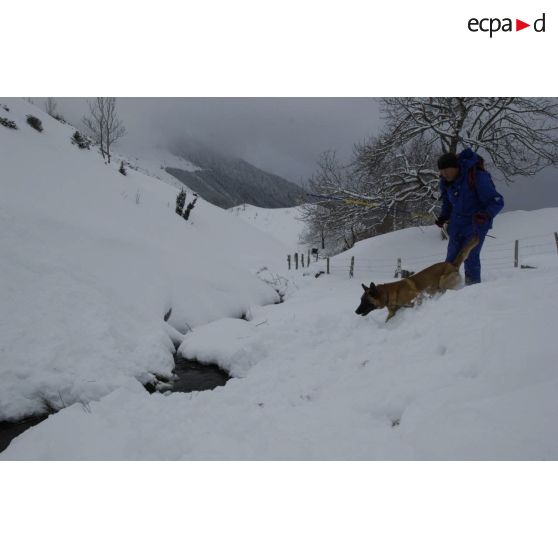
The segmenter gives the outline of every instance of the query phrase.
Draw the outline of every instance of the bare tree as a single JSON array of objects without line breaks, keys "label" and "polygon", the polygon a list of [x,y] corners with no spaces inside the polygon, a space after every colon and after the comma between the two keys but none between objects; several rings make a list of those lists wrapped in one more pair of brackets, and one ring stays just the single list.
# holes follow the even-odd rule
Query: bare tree
[{"label": "bare tree", "polygon": [[558,101],[552,98],[388,98],[381,100],[386,126],[380,136],[371,138],[355,146],[353,163],[341,166],[332,151],[324,153],[318,162],[318,171],[307,184],[313,202],[304,208],[303,215],[308,227],[307,236],[315,239],[322,231],[342,240],[345,247],[350,247],[355,241],[380,232],[430,223],[439,203],[437,159],[442,152],[456,152],[468,146],[478,152],[509,180],[516,176],[532,175],[545,167],[558,164]]},{"label": "bare tree", "polygon": [[57,103],[55,99],[56,98],[48,97],[45,102],[45,110],[50,116],[55,118],[58,116],[57,109]]},{"label": "bare tree", "polygon": [[96,98],[95,101],[87,101],[90,111],[89,115],[83,117],[82,121],[90,134],[94,142],[100,146],[100,150],[104,159],[106,154],[105,149],[105,130],[106,108],[106,103],[105,98]]},{"label": "bare tree", "polygon": [[386,144],[391,138],[381,137],[355,146],[355,158],[354,167],[362,176],[361,180],[367,191],[374,194],[374,198],[379,201],[379,208],[384,220],[390,220],[394,229],[420,224],[430,220],[430,215],[437,206],[439,176],[435,168],[436,155],[431,145],[420,138],[415,138],[406,145],[386,149]]},{"label": "bare tree", "polygon": [[122,122],[118,117],[116,110],[116,98],[98,98],[93,101],[88,101],[90,112],[89,116],[83,117],[83,122],[92,136],[95,142],[99,144],[101,153],[104,159],[106,157],[109,164],[111,159],[111,147],[119,139],[125,135],[126,131]]},{"label": "bare tree", "polygon": [[329,228],[329,210],[318,203],[300,205],[300,215],[299,219],[305,222],[305,229],[302,235],[305,244],[319,246],[323,252],[327,249],[328,254],[335,252],[336,244],[338,240]]},{"label": "bare tree", "polygon": [[440,152],[455,152],[466,147],[483,151],[508,180],[517,175],[532,175],[545,167],[558,164],[558,103],[555,98],[477,97],[466,98],[448,97],[444,98],[386,98],[382,100],[383,109],[388,125],[386,136],[385,148],[390,150],[404,145],[416,138],[435,147]]},{"label": "bare tree", "polygon": [[107,108],[105,122],[105,142],[107,155],[109,164],[110,164],[110,150],[112,145],[119,139],[125,135],[126,131],[122,121],[118,118],[116,110],[116,98],[107,98],[106,106]]},{"label": "bare tree", "polygon": [[437,173],[435,167],[436,157],[443,152],[455,152],[466,147],[478,151],[496,167],[509,182],[515,176],[531,175],[548,166],[558,164],[558,103],[553,98],[386,98],[381,102],[387,126],[381,138],[368,140],[355,148],[355,167],[372,190],[380,193],[386,207],[396,207],[399,203],[411,208],[413,218],[406,222],[418,224],[437,206]]},{"label": "bare tree", "polygon": [[340,243],[345,247],[350,247],[358,240],[372,235],[376,226],[382,223],[381,198],[369,190],[362,180],[362,175],[356,173],[350,165],[343,165],[337,159],[335,152],[328,151],[321,154],[318,164],[318,170],[307,183],[307,189],[309,193],[310,203],[306,204],[301,211],[303,220],[306,221],[308,229],[307,234],[314,240],[319,233],[320,239],[324,238],[334,239],[334,243]]}]

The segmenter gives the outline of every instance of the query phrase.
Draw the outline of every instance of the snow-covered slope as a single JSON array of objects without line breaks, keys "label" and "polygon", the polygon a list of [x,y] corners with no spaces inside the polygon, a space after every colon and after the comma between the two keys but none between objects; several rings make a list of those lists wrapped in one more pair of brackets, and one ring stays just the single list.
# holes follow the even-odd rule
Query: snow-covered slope
[{"label": "snow-covered slope", "polygon": [[168,167],[178,168],[189,172],[193,172],[200,169],[191,162],[179,156],[173,154],[167,149],[160,146],[148,147],[143,145],[135,147],[134,142],[130,145],[126,143],[124,138],[124,145],[118,144],[115,149],[115,157],[118,161],[122,160],[133,169],[148,176],[156,178],[174,186],[178,189],[183,189],[188,190],[184,184],[165,170]]},{"label": "snow-covered slope", "polygon": [[[0,116],[16,122],[18,130],[0,126],[0,249],[1,272],[0,307],[3,313],[0,328],[0,420],[15,418],[98,398],[123,385],[134,388],[154,374],[169,375],[173,367],[172,346],[163,316],[172,306],[171,324],[181,331],[226,316],[239,316],[254,304],[274,303],[279,297],[275,291],[254,274],[262,266],[282,265],[287,248],[272,237],[259,233],[227,212],[199,200],[188,223],[174,213],[177,189],[158,179],[129,169],[127,177],[118,173],[118,156],[107,166],[95,150],[80,150],[69,142],[74,129],[49,117],[36,107],[16,98],[0,100]],[[45,130],[40,134],[25,122],[27,113],[41,118]]]},{"label": "snow-covered slope", "polygon": [[[349,252],[331,259],[332,274],[314,278],[314,272],[325,267],[323,260],[307,269],[285,273],[295,285],[283,305],[250,307],[248,321],[226,318],[201,325],[186,335],[180,349],[185,356],[218,363],[229,369],[235,378],[214,391],[187,394],[149,395],[135,383],[124,384],[85,409],[79,404],[70,406],[15,439],[1,457],[5,459],[558,459],[558,347],[555,340],[558,310],[558,258],[554,236],[558,220],[558,208],[529,212],[515,212],[499,216],[483,253],[484,283],[441,295],[413,309],[404,309],[386,324],[386,310],[375,311],[363,318],[354,313],[362,292],[361,283],[392,281],[397,257],[403,257],[403,266],[417,270],[442,259],[446,248],[436,227],[405,230],[360,242]],[[520,239],[520,262],[535,269],[513,268],[513,240]],[[349,278],[347,263],[355,255],[355,277]]]},{"label": "snow-covered slope", "polygon": [[300,208],[298,207],[271,209],[258,207],[246,204],[229,209],[229,212],[258,229],[272,236],[288,246],[291,251],[295,251],[300,248],[302,242],[300,238],[305,226],[304,222],[300,218]]}]

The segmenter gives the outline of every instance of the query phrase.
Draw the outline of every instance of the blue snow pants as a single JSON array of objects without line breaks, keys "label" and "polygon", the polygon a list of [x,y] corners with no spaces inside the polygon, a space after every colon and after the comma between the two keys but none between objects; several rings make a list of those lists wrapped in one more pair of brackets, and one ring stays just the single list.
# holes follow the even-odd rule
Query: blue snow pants
[{"label": "blue snow pants", "polygon": [[[473,284],[481,282],[481,272],[480,253],[486,236],[486,232],[476,231],[479,236],[479,244],[470,252],[469,256],[464,263],[466,284]],[[459,252],[472,237],[475,233],[465,234],[458,232],[450,236],[448,243],[446,262],[452,262],[457,256]]]}]

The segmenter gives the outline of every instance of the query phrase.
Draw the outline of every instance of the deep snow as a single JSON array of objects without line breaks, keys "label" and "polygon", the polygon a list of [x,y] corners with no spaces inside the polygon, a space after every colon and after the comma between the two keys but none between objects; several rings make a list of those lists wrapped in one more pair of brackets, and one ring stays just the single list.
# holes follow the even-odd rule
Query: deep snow
[{"label": "deep snow", "polygon": [[[22,123],[20,131],[0,130],[3,176],[2,195],[8,200],[2,211],[2,305],[10,319],[0,329],[3,350],[0,407],[9,417],[33,411],[37,394],[61,394],[65,408],[15,439],[0,457],[9,459],[558,459],[558,386],[556,334],[558,263],[554,234],[558,221],[558,209],[501,214],[482,252],[484,283],[441,295],[386,322],[385,309],[361,318],[354,313],[362,292],[361,283],[392,281],[398,256],[406,269],[418,270],[444,258],[446,246],[435,227],[409,229],[369,239],[331,260],[331,275],[313,276],[326,265],[322,260],[308,269],[286,272],[287,246],[222,211],[200,201],[189,224],[172,215],[176,190],[140,174],[123,178],[93,155],[66,146],[68,133],[48,120],[43,137]],[[169,332],[182,341],[180,351],[184,356],[218,364],[230,371],[234,379],[210,392],[149,395],[138,381],[151,370],[170,371],[171,361]],[[184,337],[165,326],[161,317],[171,303],[175,327],[191,326]],[[513,268],[513,240],[520,239],[520,261],[537,269]],[[257,276],[280,284],[286,302],[276,306],[277,294]],[[355,256],[355,277],[349,279],[350,256]],[[133,197],[140,188],[142,202],[137,206]],[[58,145],[45,132],[60,135]]]},{"label": "deep snow", "polygon": [[[172,347],[163,315],[172,307],[170,325],[182,331],[225,316],[241,316],[251,304],[275,303],[279,297],[275,290],[256,276],[257,269],[283,259],[288,249],[275,239],[264,234],[253,235],[253,229],[225,211],[199,200],[187,223],[174,212],[177,189],[156,178],[128,169],[128,176],[120,175],[118,155],[110,166],[104,164],[97,151],[81,151],[69,142],[74,129],[53,119],[34,106],[18,99],[5,99],[0,102],[11,109],[5,116],[17,122],[18,131],[0,126],[0,196],[0,256],[2,263],[0,305],[4,317],[0,326],[0,421],[43,412],[46,405],[57,408],[102,397],[119,386],[150,380],[152,372],[168,376],[173,368]],[[39,133],[27,125],[24,118],[31,112],[43,120],[44,133]],[[149,160],[144,166],[155,168]]]}]

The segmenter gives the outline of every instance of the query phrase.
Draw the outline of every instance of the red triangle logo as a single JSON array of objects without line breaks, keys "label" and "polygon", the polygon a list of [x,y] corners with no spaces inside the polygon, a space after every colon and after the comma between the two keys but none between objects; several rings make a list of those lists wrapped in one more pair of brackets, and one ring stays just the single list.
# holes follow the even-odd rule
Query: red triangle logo
[{"label": "red triangle logo", "polygon": [[518,19],[516,19],[516,31],[519,31],[526,28],[530,26],[530,24],[524,22]]}]

